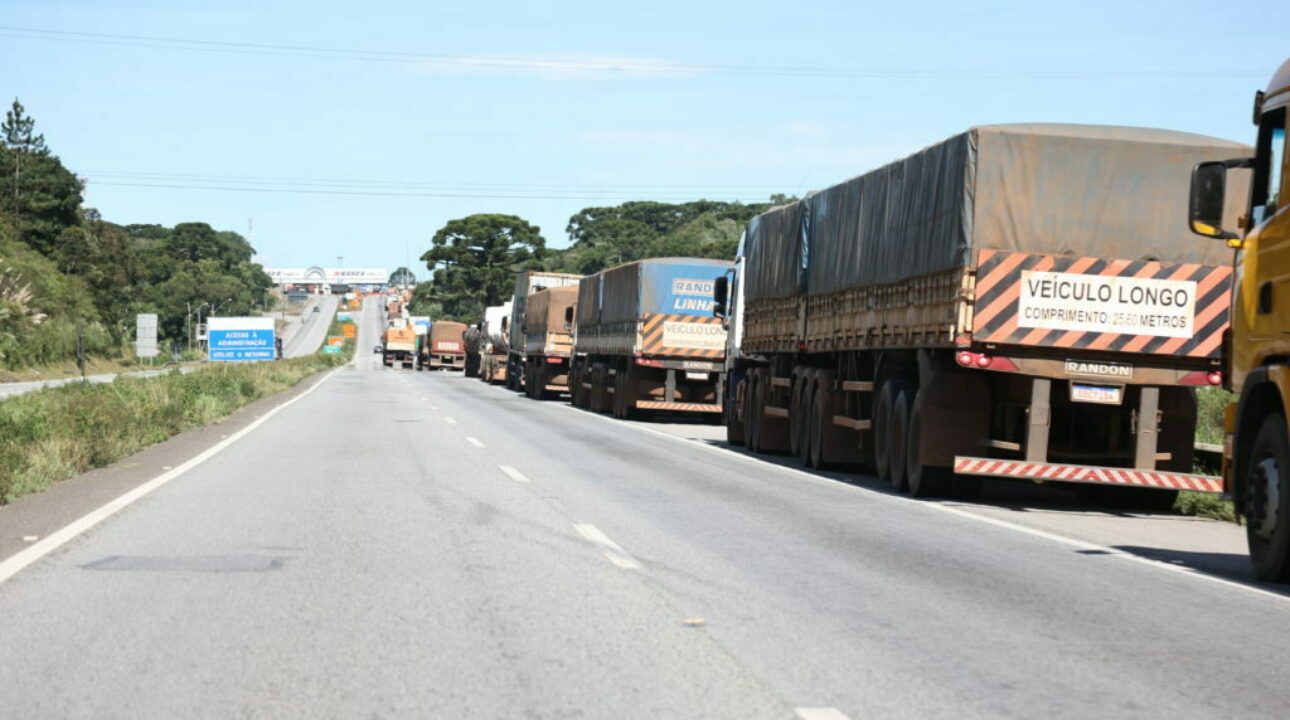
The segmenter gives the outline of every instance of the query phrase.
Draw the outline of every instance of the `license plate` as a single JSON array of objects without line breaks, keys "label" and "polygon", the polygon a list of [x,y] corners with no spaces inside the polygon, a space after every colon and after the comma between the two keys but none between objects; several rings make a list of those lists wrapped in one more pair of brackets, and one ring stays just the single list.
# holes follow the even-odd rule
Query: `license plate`
[{"label": "license plate", "polygon": [[684,371],[685,379],[695,381],[707,381],[709,377],[709,372]]},{"label": "license plate", "polygon": [[1071,400],[1077,402],[1094,403],[1099,404],[1118,405],[1122,403],[1124,390],[1123,386],[1096,385],[1072,382],[1071,387]]}]

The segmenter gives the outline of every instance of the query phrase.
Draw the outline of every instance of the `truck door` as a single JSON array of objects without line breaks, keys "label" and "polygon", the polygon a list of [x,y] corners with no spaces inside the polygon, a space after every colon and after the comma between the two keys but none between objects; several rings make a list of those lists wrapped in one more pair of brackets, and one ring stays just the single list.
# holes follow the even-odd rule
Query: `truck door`
[{"label": "truck door", "polygon": [[1256,253],[1255,262],[1246,264],[1246,277],[1242,278],[1242,301],[1251,335],[1255,338],[1275,341],[1279,345],[1283,344],[1284,331],[1290,330],[1290,209],[1290,188],[1287,181],[1287,108],[1283,107],[1268,111],[1261,120],[1252,188],[1251,207],[1248,223],[1251,229],[1245,251]]}]

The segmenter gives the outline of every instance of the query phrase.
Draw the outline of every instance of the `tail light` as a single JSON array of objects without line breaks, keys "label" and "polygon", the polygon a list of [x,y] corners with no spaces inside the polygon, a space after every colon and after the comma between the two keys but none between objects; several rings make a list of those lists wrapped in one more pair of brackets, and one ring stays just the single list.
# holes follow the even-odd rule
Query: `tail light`
[{"label": "tail light", "polygon": [[1202,386],[1206,385],[1215,386],[1219,386],[1223,384],[1224,377],[1221,371],[1216,370],[1212,371],[1191,371],[1178,380],[1180,385],[1195,386]]},{"label": "tail light", "polygon": [[1009,358],[993,356],[983,353],[961,350],[956,353],[956,360],[959,366],[1008,372],[1015,372],[1019,370],[1018,366]]}]

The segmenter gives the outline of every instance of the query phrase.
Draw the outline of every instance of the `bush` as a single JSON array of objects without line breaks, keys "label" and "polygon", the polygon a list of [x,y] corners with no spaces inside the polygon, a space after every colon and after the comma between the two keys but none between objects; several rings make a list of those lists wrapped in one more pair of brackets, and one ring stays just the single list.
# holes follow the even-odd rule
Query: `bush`
[{"label": "bush", "polygon": [[185,375],[176,370],[161,376],[146,378],[123,377],[111,383],[69,384],[0,401],[0,505],[43,489],[56,482],[121,459],[179,433],[220,420],[245,404],[288,388],[319,371],[344,364],[351,354],[318,355],[266,363],[242,364],[212,364]]}]

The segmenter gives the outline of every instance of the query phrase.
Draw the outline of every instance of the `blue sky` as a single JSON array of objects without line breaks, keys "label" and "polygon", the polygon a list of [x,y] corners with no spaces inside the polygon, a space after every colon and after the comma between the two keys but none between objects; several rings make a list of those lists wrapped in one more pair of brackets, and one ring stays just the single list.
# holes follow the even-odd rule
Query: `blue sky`
[{"label": "blue sky", "polygon": [[1260,39],[1259,28],[1290,28],[1290,3],[1279,1],[960,2],[506,2],[368,1],[0,0],[0,97],[19,96],[64,164],[88,180],[87,201],[115,223],[204,221],[245,234],[251,218],[261,260],[272,267],[335,263],[392,268],[418,257],[443,222],[477,212],[515,213],[540,226],[550,246],[564,247],[566,219],[581,208],[633,199],[763,199],[772,192],[800,193],[865,171],[979,123],[1046,121],[1165,127],[1249,142],[1251,98],[1290,51],[1290,44]]}]

